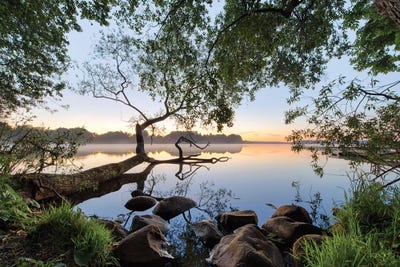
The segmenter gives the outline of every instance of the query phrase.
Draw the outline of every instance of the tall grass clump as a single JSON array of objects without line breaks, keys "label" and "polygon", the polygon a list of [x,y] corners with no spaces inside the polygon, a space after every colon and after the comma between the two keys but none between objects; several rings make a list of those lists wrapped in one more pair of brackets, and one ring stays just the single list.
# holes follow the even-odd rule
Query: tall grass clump
[{"label": "tall grass clump", "polygon": [[350,196],[345,196],[345,202],[338,210],[336,214],[336,223],[332,228],[332,236],[325,239],[321,246],[311,242],[305,244],[304,248],[305,252],[304,261],[306,266],[320,267],[341,266],[400,266],[400,190],[397,186],[385,187],[376,182],[371,182],[361,178],[353,183]]},{"label": "tall grass clump", "polygon": [[53,249],[52,254],[57,257],[62,254],[72,253],[75,263],[81,266],[87,265],[94,266],[104,266],[116,263],[111,254],[112,242],[113,242],[111,234],[103,225],[96,221],[87,219],[80,211],[74,211],[70,204],[64,203],[57,207],[51,207],[43,212],[33,228],[29,233],[33,242],[37,242],[48,245]]},{"label": "tall grass clump", "polygon": [[346,232],[335,233],[331,238],[326,238],[322,244],[318,245],[312,242],[305,243],[304,248],[305,257],[304,258],[304,266],[321,267],[353,266],[374,267],[378,266],[387,267],[395,267],[400,266],[400,259],[393,249],[388,246],[386,242],[382,242],[381,237],[372,233],[368,234],[362,234],[358,224],[353,217],[349,221],[349,227]]},{"label": "tall grass clump", "polygon": [[339,221],[343,222],[351,215],[359,222],[361,231],[365,233],[374,230],[380,231],[383,230],[392,224],[392,222],[398,220],[400,205],[400,190],[398,186],[383,187],[379,182],[370,182],[364,179],[360,179],[352,184],[351,198],[346,197],[345,205],[340,209],[337,217]]}]

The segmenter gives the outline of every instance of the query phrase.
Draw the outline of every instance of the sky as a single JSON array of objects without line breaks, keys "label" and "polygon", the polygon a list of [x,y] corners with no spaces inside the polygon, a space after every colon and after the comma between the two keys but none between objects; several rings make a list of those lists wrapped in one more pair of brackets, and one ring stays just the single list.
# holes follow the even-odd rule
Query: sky
[{"label": "sky", "polygon": [[[127,108],[117,103],[108,100],[96,99],[91,96],[83,96],[68,90],[64,90],[62,101],[58,102],[49,99],[49,106],[58,112],[50,112],[43,109],[35,109],[33,112],[36,117],[33,121],[33,125],[53,128],[64,127],[70,128],[77,127],[84,127],[89,131],[101,134],[110,131],[120,131],[133,133],[133,129],[128,121],[133,116],[137,115]],[[305,126],[304,124],[284,125],[284,113],[290,108],[286,101],[289,95],[288,88],[281,88],[266,88],[258,92],[253,103],[247,99],[243,100],[241,106],[237,109],[233,127],[224,129],[222,133],[227,134],[240,134],[244,140],[253,141],[285,141],[285,137],[294,129]],[[89,58],[98,37],[98,26],[83,22],[83,32],[73,32],[69,34],[69,54],[73,62],[79,65]],[[343,61],[330,61],[325,75],[322,79],[323,82],[335,79],[341,73],[349,74],[354,72],[347,62]],[[156,103],[152,103],[144,94],[140,98],[144,111],[152,113],[157,112],[160,108]],[[173,121],[168,121],[158,125],[164,134],[177,129]],[[193,129],[205,133],[217,133],[215,129]],[[73,71],[65,77],[74,84],[75,78]],[[68,105],[69,109],[63,109],[61,105]]]}]

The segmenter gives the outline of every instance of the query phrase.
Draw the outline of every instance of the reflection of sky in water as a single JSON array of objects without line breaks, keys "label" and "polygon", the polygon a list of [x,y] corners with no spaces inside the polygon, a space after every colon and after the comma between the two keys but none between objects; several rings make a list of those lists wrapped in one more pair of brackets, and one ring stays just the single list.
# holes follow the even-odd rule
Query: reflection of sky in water
[{"label": "reflection of sky in water", "polygon": [[[273,212],[272,208],[268,207],[265,203],[271,203],[277,206],[293,203],[296,191],[290,184],[294,181],[299,181],[301,185],[301,192],[304,200],[309,200],[310,196],[317,192],[321,193],[324,207],[328,213],[334,200],[339,201],[344,197],[344,189],[350,184],[345,172],[349,170],[344,159],[330,158],[325,167],[325,176],[321,178],[314,174],[310,166],[310,159],[308,151],[297,154],[290,151],[290,145],[282,144],[243,145],[239,153],[204,153],[201,157],[211,157],[230,156],[230,161],[207,165],[209,169],[200,168],[193,178],[189,191],[187,195],[197,201],[200,183],[206,181],[214,183],[213,190],[224,188],[232,191],[237,198],[231,200],[231,205],[242,210],[249,209],[256,211],[261,224],[268,219]],[[88,215],[96,214],[101,217],[112,218],[121,213],[128,213],[124,205],[130,198],[130,192],[136,188],[136,184],[126,184],[119,191],[107,194],[101,197],[88,200],[78,206]],[[88,153],[84,156],[78,158],[78,162],[83,164],[85,168],[88,168],[125,159],[133,154],[125,151],[111,154],[94,150],[93,154]],[[174,176],[178,169],[178,165],[164,164],[156,166],[153,170],[153,176],[165,175],[166,179],[155,186],[155,191],[168,191],[173,189],[179,180]],[[166,152],[151,152],[148,156],[165,159],[171,156]],[[139,171],[144,167],[138,167],[129,172]],[[145,214],[150,212],[148,211],[134,214]]]}]

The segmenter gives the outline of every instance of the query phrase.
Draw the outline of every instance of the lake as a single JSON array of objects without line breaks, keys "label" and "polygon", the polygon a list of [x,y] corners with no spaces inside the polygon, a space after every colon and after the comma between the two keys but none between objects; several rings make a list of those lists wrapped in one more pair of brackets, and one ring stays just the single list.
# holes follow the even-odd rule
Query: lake
[{"label": "lake", "polygon": [[[299,182],[301,197],[307,201],[316,193],[320,192],[322,199],[322,206],[329,215],[334,202],[339,203],[343,200],[349,186],[349,179],[347,175],[350,171],[346,160],[338,158],[330,158],[325,164],[325,174],[322,179],[314,173],[310,165],[310,152],[306,151],[299,153],[292,152],[289,144],[236,144],[232,145],[210,145],[206,150],[201,152],[201,157],[228,157],[229,161],[195,167],[191,170],[197,169],[193,175],[183,180],[178,179],[175,175],[179,170],[179,165],[169,164],[156,165],[146,181],[145,189],[152,189],[152,195],[159,196],[167,196],[173,194],[185,195],[203,204],[204,208],[219,210],[230,208],[236,208],[242,210],[253,210],[258,214],[260,224],[266,221],[275,210],[266,204],[270,203],[276,206],[294,203],[297,190],[292,186],[292,182]],[[119,190],[82,202],[77,206],[88,216],[94,215],[104,218],[113,219],[119,214],[125,214],[129,212],[123,205],[131,198],[130,193],[138,187],[135,183],[129,183],[121,186]],[[91,144],[80,148],[76,158],[76,163],[81,165],[85,169],[123,160],[134,155],[135,148],[134,144],[99,145]],[[178,156],[177,152],[173,145],[147,145],[148,156],[159,159],[166,159]],[[140,172],[146,166],[140,166],[128,171],[130,173]],[[190,171],[187,165],[181,173]],[[197,152],[191,148],[191,153]],[[308,208],[307,202],[303,207]],[[147,211],[139,214],[150,213]]]}]

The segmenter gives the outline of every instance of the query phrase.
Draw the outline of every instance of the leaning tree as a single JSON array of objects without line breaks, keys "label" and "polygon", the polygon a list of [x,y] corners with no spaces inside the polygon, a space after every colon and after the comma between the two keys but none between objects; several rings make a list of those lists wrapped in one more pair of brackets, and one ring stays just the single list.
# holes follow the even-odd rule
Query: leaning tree
[{"label": "leaning tree", "polygon": [[[380,177],[390,172],[396,175],[393,182],[398,181],[400,167],[399,148],[399,81],[396,77],[391,81],[379,84],[382,74],[398,73],[399,67],[400,28],[397,23],[399,10],[397,2],[386,0],[382,1],[362,0],[342,1],[287,0],[283,1],[225,1],[221,8],[216,1],[180,1],[143,3],[148,16],[156,25],[162,25],[148,43],[155,44],[156,50],[148,50],[154,53],[169,43],[158,38],[164,34],[170,38],[187,25],[194,25],[181,37],[188,42],[193,42],[205,69],[205,78],[208,84],[221,89],[225,95],[234,96],[233,102],[223,101],[229,107],[233,106],[245,96],[253,98],[256,91],[269,86],[287,86],[291,94],[288,100],[290,104],[299,103],[298,107],[287,112],[286,123],[292,122],[301,116],[311,127],[293,133],[287,138],[294,143],[294,150],[304,149],[304,141],[311,140],[318,143],[323,149],[314,150],[313,159],[317,160],[320,152],[331,155],[335,148],[342,154],[350,157],[352,163],[368,162],[372,164],[375,177]],[[349,60],[342,63],[352,66],[355,71],[368,73],[368,80],[340,77],[330,82],[321,82],[329,60],[341,57]],[[303,101],[311,90],[318,91],[311,101]],[[314,166],[320,174],[322,170],[315,160]]]},{"label": "leaning tree", "polygon": [[[79,190],[96,187],[101,183],[106,183],[112,179],[123,180],[128,177],[137,180],[137,175],[123,174],[128,170],[139,164],[148,163],[145,173],[157,164],[166,163],[174,163],[179,164],[180,172],[178,176],[182,179],[189,177],[202,163],[216,163],[227,158],[200,158],[196,155],[184,156],[179,145],[182,141],[203,149],[192,140],[184,137],[178,139],[176,145],[179,151],[179,157],[167,160],[159,160],[148,157],[145,152],[143,136],[143,131],[168,118],[174,118],[189,128],[199,121],[206,125],[215,123],[220,130],[225,125],[231,126],[234,113],[233,108],[241,99],[239,90],[234,93],[226,94],[226,85],[215,79],[211,80],[204,63],[207,59],[206,53],[201,53],[205,42],[206,34],[201,41],[200,36],[190,34],[197,29],[204,31],[197,23],[201,23],[204,19],[202,13],[197,11],[190,14],[184,12],[175,19],[160,23],[160,30],[154,34],[153,38],[140,36],[133,32],[131,36],[120,32],[104,35],[96,47],[94,58],[84,66],[85,76],[80,84],[79,92],[91,94],[97,98],[102,98],[111,100],[129,107],[138,114],[135,127],[137,140],[136,155],[121,162],[109,164],[73,174],[59,174],[35,173],[19,175],[20,189],[25,195],[38,199],[43,199],[72,194]],[[140,108],[141,100],[135,98],[135,92],[143,92],[149,95],[154,103],[161,103],[162,109],[158,114],[148,115]],[[187,15],[198,16],[198,22],[184,19]],[[191,169],[187,172],[183,172],[182,167],[186,163]],[[245,86],[235,86],[245,91]]]}]

